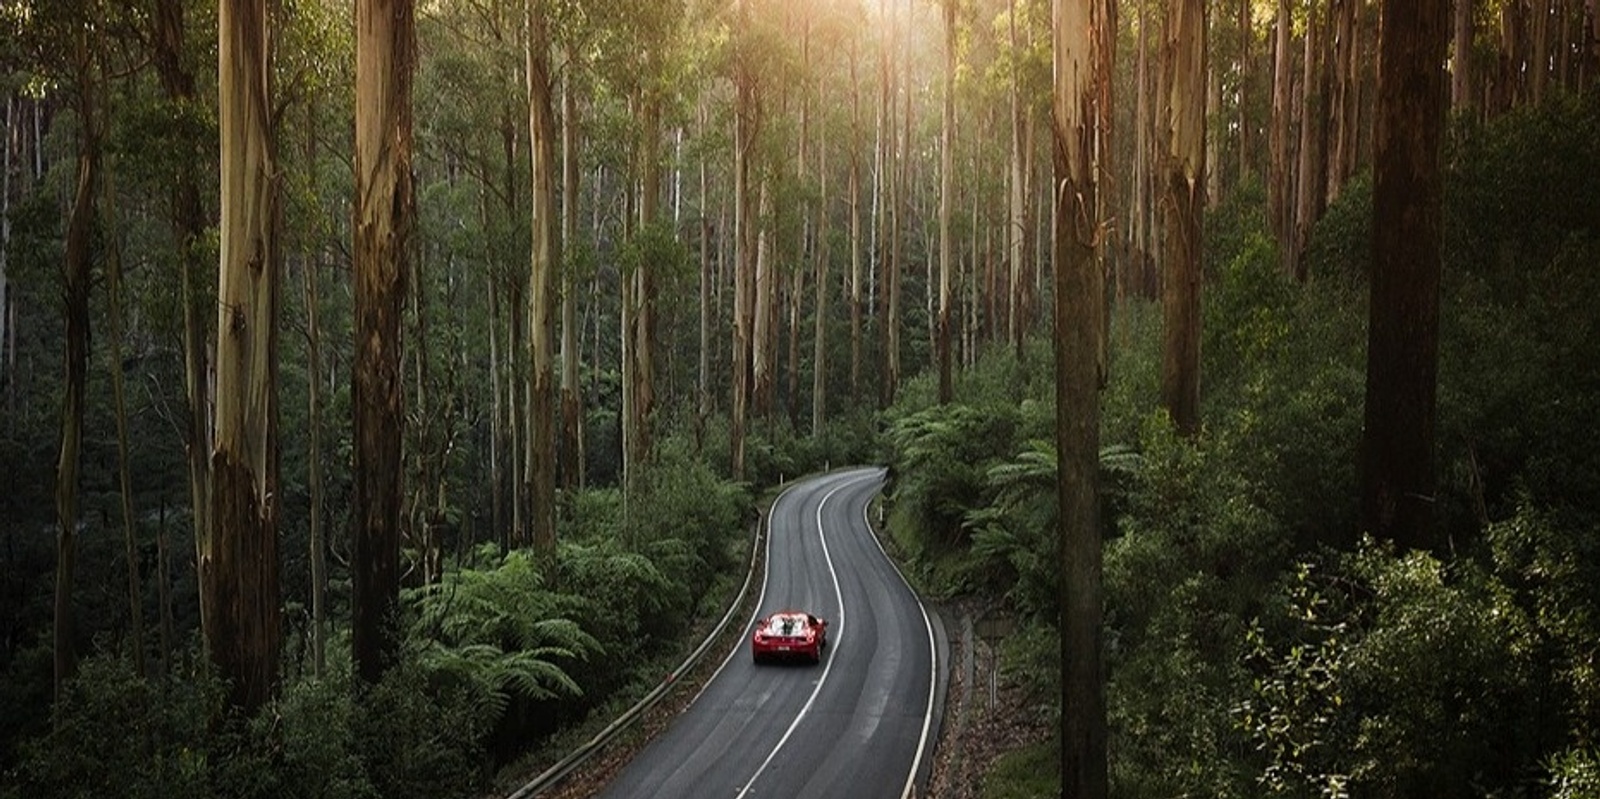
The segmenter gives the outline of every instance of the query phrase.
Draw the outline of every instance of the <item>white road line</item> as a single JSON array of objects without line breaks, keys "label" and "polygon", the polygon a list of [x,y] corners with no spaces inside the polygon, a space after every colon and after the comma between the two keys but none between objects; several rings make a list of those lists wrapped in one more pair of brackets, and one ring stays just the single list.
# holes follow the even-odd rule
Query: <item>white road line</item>
[{"label": "white road line", "polygon": [[[749,780],[742,787],[734,799],[742,799],[748,795],[756,781],[773,761],[810,710],[831,672],[836,647],[830,641],[828,661],[821,676],[807,700],[776,745],[755,771]],[[818,504],[816,515],[818,535],[834,588],[839,609],[834,641],[845,626],[845,609],[839,580],[827,546],[826,536],[822,524],[822,511],[832,497],[840,491],[868,478],[858,477],[849,480],[830,490]],[[768,567],[770,574],[770,561]]]},{"label": "white road line", "polygon": [[915,792],[915,781],[927,748],[933,717],[939,666],[934,632],[924,604],[919,596],[894,561],[887,553],[878,537],[870,533],[871,523],[868,514],[868,505],[863,505],[862,516],[870,537],[880,550],[885,560],[900,578],[915,601],[921,613],[928,636],[930,669],[927,706],[916,753],[905,786],[901,795],[902,799],[913,799]]}]

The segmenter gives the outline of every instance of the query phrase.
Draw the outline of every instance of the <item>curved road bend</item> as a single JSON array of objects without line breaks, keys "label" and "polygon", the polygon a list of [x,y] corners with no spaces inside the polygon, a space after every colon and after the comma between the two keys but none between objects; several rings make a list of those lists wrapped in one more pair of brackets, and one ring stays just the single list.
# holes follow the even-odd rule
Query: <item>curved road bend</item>
[{"label": "curved road bend", "polygon": [[888,560],[867,527],[866,509],[884,479],[880,469],[856,469],[810,478],[785,491],[770,509],[767,570],[756,618],[784,608],[804,609],[829,620],[829,646],[819,666],[752,665],[748,643],[755,619],[746,622],[742,640],[688,708],[664,732],[637,755],[599,795],[608,799],[869,799],[911,796],[916,772],[930,761],[934,739],[934,633],[924,609]]}]

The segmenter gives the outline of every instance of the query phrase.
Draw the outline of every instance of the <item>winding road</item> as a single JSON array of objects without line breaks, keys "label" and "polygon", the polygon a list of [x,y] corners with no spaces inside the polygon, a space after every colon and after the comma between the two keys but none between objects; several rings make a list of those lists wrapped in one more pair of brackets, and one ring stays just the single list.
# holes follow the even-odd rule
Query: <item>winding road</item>
[{"label": "winding road", "polygon": [[[799,799],[867,799],[914,796],[931,764],[942,672],[934,664],[944,640],[938,626],[890,562],[869,529],[865,512],[883,481],[882,469],[855,469],[809,478],[789,488],[775,502],[768,516],[767,568],[756,616],[745,624],[743,637],[694,701],[664,732],[639,753],[599,795],[608,799]],[[821,665],[753,665],[748,642],[755,619],[785,608],[804,609],[829,620],[829,645]]]}]

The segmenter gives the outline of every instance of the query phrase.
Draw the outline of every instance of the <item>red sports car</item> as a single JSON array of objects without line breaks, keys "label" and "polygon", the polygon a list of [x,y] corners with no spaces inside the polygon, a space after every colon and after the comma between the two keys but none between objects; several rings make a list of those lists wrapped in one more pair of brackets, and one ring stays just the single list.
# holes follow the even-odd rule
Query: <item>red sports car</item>
[{"label": "red sports car", "polygon": [[827,621],[802,611],[787,610],[775,613],[757,622],[751,644],[753,661],[758,664],[771,659],[806,659],[813,663],[821,662],[823,649],[827,646]]}]

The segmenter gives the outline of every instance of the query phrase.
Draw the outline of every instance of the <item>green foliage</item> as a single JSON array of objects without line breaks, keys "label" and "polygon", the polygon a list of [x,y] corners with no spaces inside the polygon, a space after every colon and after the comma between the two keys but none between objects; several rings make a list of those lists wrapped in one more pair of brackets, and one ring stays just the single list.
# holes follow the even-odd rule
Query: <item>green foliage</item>
[{"label": "green foliage", "polygon": [[489,763],[481,743],[493,720],[483,715],[469,689],[434,686],[429,670],[408,663],[391,670],[379,684],[366,689],[360,700],[364,711],[355,717],[354,738],[375,794],[386,799],[425,799],[429,797],[477,797],[488,787]]},{"label": "green foliage", "polygon": [[928,546],[938,549],[960,545],[966,537],[963,521],[968,509],[980,506],[986,492],[986,471],[1011,450],[1020,413],[1015,407],[994,406],[985,409],[954,403],[931,407],[893,421],[887,436],[893,451],[892,502],[907,509]]},{"label": "green foliage", "polygon": [[135,797],[199,797],[208,796],[208,742],[203,734],[208,715],[220,697],[212,683],[174,684],[161,691],[155,684],[138,678],[129,662],[115,657],[95,656],[81,661],[77,677],[69,682],[60,701],[54,706],[51,729],[40,738],[27,742],[15,782],[24,796],[44,798],[107,795]]},{"label": "green foliage", "polygon": [[1570,513],[1558,513],[1524,505],[1513,517],[1489,526],[1487,540],[1494,570],[1532,626],[1532,655],[1541,674],[1550,678],[1543,684],[1548,696],[1548,737],[1568,736],[1572,741],[1591,744],[1600,739],[1600,663],[1596,659],[1595,642],[1600,640],[1600,610],[1595,601],[1600,595],[1600,533],[1592,517]]},{"label": "green foliage", "polygon": [[418,667],[436,685],[447,685],[466,694],[476,710],[492,718],[502,715],[513,700],[535,701],[582,694],[580,687],[558,663],[572,663],[600,653],[600,643],[573,622],[556,614],[568,600],[545,589],[531,551],[515,550],[505,554],[494,568],[452,570],[439,583],[406,591],[405,601],[416,609],[410,632]]},{"label": "green foliage", "polygon": [[1476,796],[1485,786],[1515,784],[1532,753],[1529,726],[1538,718],[1537,690],[1528,656],[1529,621],[1496,580],[1468,564],[1451,569],[1427,553],[1397,554],[1367,540],[1358,551],[1335,558],[1331,567],[1302,564],[1285,586],[1280,615],[1252,631],[1249,660],[1256,675],[1249,697],[1237,707],[1238,718],[1267,759],[1259,780],[1268,790],[1290,796]]}]

